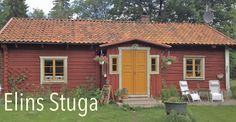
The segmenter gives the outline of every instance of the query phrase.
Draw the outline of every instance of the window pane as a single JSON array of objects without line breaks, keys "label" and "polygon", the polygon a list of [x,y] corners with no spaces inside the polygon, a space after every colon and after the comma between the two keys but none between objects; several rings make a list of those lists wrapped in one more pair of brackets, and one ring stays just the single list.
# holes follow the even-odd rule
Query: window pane
[{"label": "window pane", "polygon": [[46,79],[44,80],[50,81],[48,80],[53,80],[53,76],[47,75],[46,74],[44,78]]},{"label": "window pane", "polygon": [[201,76],[201,72],[195,72],[196,77],[200,77]]},{"label": "window pane", "polygon": [[45,67],[45,74],[52,74],[53,72],[53,67]]},{"label": "window pane", "polygon": [[151,58],[151,71],[156,71],[156,58]]},{"label": "window pane", "polygon": [[117,64],[117,58],[112,58],[112,62],[113,66],[115,64]]},{"label": "window pane", "polygon": [[53,60],[45,60],[45,66],[52,66],[53,64]]},{"label": "window pane", "polygon": [[151,71],[156,71],[156,65],[151,65]]},{"label": "window pane", "polygon": [[117,71],[117,65],[112,65],[112,71]]},{"label": "window pane", "polygon": [[156,58],[152,58],[151,60],[151,64],[154,65],[156,65]]},{"label": "window pane", "polygon": [[56,66],[64,66],[63,60],[56,60],[55,63],[56,61]]},{"label": "window pane", "polygon": [[187,64],[191,64],[192,66],[192,59],[187,59],[186,62]]},{"label": "window pane", "polygon": [[201,77],[202,76],[201,73],[201,69],[202,71],[201,66],[202,68],[201,63],[201,59],[195,59],[195,76],[197,77]]},{"label": "window pane", "polygon": [[201,63],[201,59],[195,59],[195,65],[200,65]]},{"label": "window pane", "polygon": [[186,73],[187,77],[193,77],[193,75],[192,71],[187,71]]},{"label": "window pane", "polygon": [[64,70],[64,68],[62,67],[56,67],[56,73],[58,74],[59,73],[63,74]]},{"label": "window pane", "polygon": [[186,70],[191,70],[191,72],[193,67],[192,66],[188,66],[187,65]]}]

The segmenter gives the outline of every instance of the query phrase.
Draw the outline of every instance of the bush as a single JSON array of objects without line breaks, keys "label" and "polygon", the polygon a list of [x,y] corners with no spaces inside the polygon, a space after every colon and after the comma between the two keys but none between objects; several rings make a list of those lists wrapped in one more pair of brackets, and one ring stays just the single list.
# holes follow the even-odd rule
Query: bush
[{"label": "bush", "polygon": [[163,122],[196,122],[196,119],[191,115],[193,114],[187,113],[186,115],[182,114],[177,114],[176,112],[172,112],[168,115],[165,115],[164,120],[163,118]]},{"label": "bush", "polygon": [[93,98],[100,99],[101,95],[101,90],[97,88],[95,88],[88,90],[84,88],[80,87],[78,87],[75,91],[75,96],[79,98],[89,98],[87,99]]},{"label": "bush", "polygon": [[236,99],[236,86],[232,86],[234,87],[231,87],[232,94],[232,98]]},{"label": "bush", "polygon": [[165,85],[162,86],[161,95],[162,102],[168,101],[169,98],[178,97],[179,97],[179,95],[174,85],[171,85],[169,89],[165,84],[166,83],[162,83]]}]

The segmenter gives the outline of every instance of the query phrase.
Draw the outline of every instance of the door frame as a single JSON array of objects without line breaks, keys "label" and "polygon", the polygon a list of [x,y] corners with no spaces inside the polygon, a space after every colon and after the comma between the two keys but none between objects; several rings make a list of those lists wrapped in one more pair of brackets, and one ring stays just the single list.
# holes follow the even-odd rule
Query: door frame
[{"label": "door frame", "polygon": [[130,47],[118,47],[119,53],[118,60],[119,58],[119,70],[120,68],[119,73],[119,89],[122,89],[122,51],[125,50],[146,50],[147,54],[147,75],[146,73],[147,77],[147,95],[129,95],[129,97],[150,97],[150,47],[144,47],[132,46]]}]

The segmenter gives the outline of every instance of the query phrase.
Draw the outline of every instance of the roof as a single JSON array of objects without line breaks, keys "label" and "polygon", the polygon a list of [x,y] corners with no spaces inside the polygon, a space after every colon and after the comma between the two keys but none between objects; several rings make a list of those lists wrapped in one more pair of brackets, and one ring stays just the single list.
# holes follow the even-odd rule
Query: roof
[{"label": "roof", "polygon": [[98,44],[111,43],[123,41],[132,38],[151,41],[154,43],[174,45],[181,45],[185,44],[194,45],[236,45],[236,42],[232,39],[226,36],[209,26],[205,24],[179,23],[150,23],[126,21],[120,21],[78,20],[72,20],[50,19],[39,19],[17,18],[11,18],[8,22],[2,29],[0,32],[0,43],[57,43],[80,44]]}]

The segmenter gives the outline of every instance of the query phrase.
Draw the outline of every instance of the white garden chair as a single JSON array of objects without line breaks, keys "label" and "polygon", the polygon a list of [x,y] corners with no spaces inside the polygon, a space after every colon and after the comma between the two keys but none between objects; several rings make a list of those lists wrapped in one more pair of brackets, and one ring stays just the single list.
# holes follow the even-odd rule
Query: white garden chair
[{"label": "white garden chair", "polygon": [[0,94],[1,96],[2,89],[3,89],[0,83]]},{"label": "white garden chair", "polygon": [[196,101],[201,101],[200,97],[198,93],[198,92],[195,91],[191,92],[190,92],[187,81],[179,81],[180,88],[182,96],[186,96],[189,102],[190,102],[189,97],[190,96],[193,102]]},{"label": "white garden chair", "polygon": [[220,84],[219,80],[209,80],[209,86],[211,99],[212,103],[214,101],[220,101],[224,102],[223,92],[220,90]]}]

